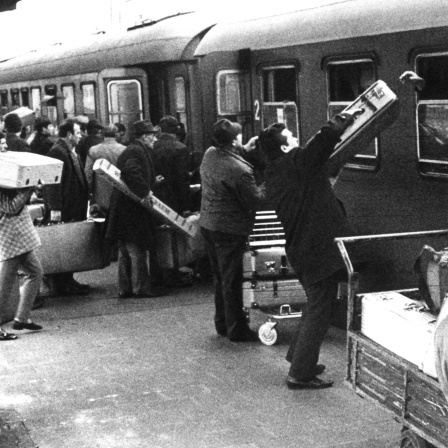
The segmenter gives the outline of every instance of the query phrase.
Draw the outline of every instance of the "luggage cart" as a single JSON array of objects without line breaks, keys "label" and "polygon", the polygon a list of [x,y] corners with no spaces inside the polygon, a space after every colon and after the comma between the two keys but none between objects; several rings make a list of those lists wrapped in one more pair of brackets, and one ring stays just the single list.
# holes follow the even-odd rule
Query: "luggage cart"
[{"label": "luggage cart", "polygon": [[[448,230],[419,232],[340,238],[335,239],[345,263],[348,273],[347,371],[345,380],[357,394],[378,404],[393,414],[395,419],[402,425],[400,448],[448,448],[448,403],[440,388],[438,381],[420,371],[418,367],[373,341],[361,333],[361,304],[362,294],[357,294],[359,274],[355,272],[346,248],[345,244],[363,241],[395,240],[413,238],[447,236]],[[416,300],[419,294],[417,289],[395,291]]]}]

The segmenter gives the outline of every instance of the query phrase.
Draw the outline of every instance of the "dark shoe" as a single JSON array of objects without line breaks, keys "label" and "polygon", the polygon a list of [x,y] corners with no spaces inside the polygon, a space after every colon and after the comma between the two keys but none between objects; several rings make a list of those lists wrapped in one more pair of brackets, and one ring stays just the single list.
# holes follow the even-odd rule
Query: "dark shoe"
[{"label": "dark shoe", "polygon": [[17,335],[5,332],[6,331],[0,330],[0,341],[6,341],[13,340],[17,339]]},{"label": "dark shoe", "polygon": [[34,310],[39,309],[43,307],[45,303],[45,298],[39,295],[35,298],[32,308]]},{"label": "dark shoe", "polygon": [[333,381],[325,381],[321,379],[316,377],[310,380],[305,381],[296,379],[290,376],[288,376],[287,380],[287,384],[288,388],[293,389],[322,389],[331,387],[333,385]]},{"label": "dark shoe", "polygon": [[326,370],[326,366],[323,364],[317,364],[314,370],[314,372],[316,376],[320,375]]},{"label": "dark shoe", "polygon": [[38,331],[36,330],[41,330],[43,327],[32,322],[30,323],[25,323],[14,320],[13,327],[14,330],[25,330],[23,329]]},{"label": "dark shoe", "polygon": [[90,285],[86,284],[82,284],[78,282],[74,279],[72,279],[71,283],[70,281],[70,286],[72,286],[80,290],[80,291],[87,292],[90,290]]},{"label": "dark shoe", "polygon": [[230,341],[235,342],[252,342],[259,341],[258,333],[256,331],[250,330],[238,337],[229,337]]},{"label": "dark shoe", "polygon": [[118,295],[119,298],[123,299],[132,298],[136,296],[132,293],[134,292],[120,292]]},{"label": "dark shoe", "polygon": [[226,328],[222,329],[216,329],[216,331],[219,336],[223,336],[223,337],[227,336],[227,332]]},{"label": "dark shoe", "polygon": [[62,296],[83,295],[87,295],[89,291],[84,290],[79,288],[74,285],[68,285],[63,288],[57,289],[56,294]]}]

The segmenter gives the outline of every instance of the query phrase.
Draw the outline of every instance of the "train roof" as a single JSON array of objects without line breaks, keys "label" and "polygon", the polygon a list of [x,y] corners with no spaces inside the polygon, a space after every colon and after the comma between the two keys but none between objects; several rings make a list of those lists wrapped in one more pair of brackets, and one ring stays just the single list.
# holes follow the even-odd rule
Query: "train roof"
[{"label": "train roof", "polygon": [[18,82],[99,71],[103,69],[153,62],[173,61],[193,59],[194,48],[190,49],[193,41],[216,23],[209,15],[194,13],[189,13],[172,17],[147,26],[140,27],[115,35],[98,35],[92,36],[80,41],[57,45],[23,55],[0,63],[0,80],[2,84],[10,82]]},{"label": "train roof", "polygon": [[339,40],[349,38],[384,34],[444,26],[448,25],[448,2],[444,0],[327,0],[321,4],[296,9],[295,11],[277,12],[273,5],[268,14],[262,17],[257,17],[220,23],[211,30],[196,49],[195,56],[203,56],[213,52],[230,51],[246,48],[257,50],[286,47],[303,44]]}]

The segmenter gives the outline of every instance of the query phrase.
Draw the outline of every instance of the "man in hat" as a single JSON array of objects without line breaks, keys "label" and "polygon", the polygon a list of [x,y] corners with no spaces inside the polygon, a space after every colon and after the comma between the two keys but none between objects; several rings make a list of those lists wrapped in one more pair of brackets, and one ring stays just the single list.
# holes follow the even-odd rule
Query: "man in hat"
[{"label": "man in hat", "polygon": [[102,133],[103,127],[96,119],[93,118],[89,120],[86,126],[87,133],[87,137],[83,138],[79,143],[76,149],[76,151],[80,157],[81,162],[83,167],[85,167],[87,156],[89,151],[91,147],[102,143],[103,139]]},{"label": "man in hat", "polygon": [[26,152],[30,152],[31,150],[30,146],[22,139],[20,137],[22,130],[23,125],[22,121],[19,116],[15,113],[10,113],[5,116],[4,122],[4,126],[6,130],[6,141],[9,151]]},{"label": "man in hat", "polygon": [[[119,246],[118,275],[119,297],[124,298],[136,297],[145,298],[156,297],[162,294],[151,288],[148,263],[148,254],[153,244],[155,228],[151,212],[115,188],[112,197],[106,235],[108,239],[117,240]],[[149,120],[135,122],[133,128],[135,139],[120,155],[117,162],[117,166],[121,171],[121,178],[135,195],[141,198],[142,202],[151,205],[150,194],[155,184],[155,176],[152,158],[150,152],[154,144],[156,131]],[[135,294],[133,290],[132,275],[133,269],[136,275]]]},{"label": "man in hat", "polygon": [[38,117],[35,121],[34,129],[36,133],[30,145],[31,149],[33,153],[46,156],[49,151],[55,142],[51,139],[52,135],[53,137],[54,127],[51,121],[46,117]]},{"label": "man in hat", "polygon": [[242,156],[242,130],[241,126],[226,119],[222,119],[213,125],[212,134],[214,145],[206,151],[200,169],[202,184],[202,199],[200,217],[201,230],[206,242],[208,255],[213,272],[215,288],[215,329],[220,336],[227,336],[232,342],[249,342],[258,340],[258,334],[249,328],[243,308],[242,290],[243,258],[247,240],[254,224],[256,207],[264,201],[264,189],[256,185],[253,168]]}]

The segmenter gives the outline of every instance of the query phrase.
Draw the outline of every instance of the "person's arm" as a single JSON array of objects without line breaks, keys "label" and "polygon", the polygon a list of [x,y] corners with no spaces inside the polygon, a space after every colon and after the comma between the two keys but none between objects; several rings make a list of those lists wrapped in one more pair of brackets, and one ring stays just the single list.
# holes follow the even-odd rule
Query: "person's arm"
[{"label": "person's arm", "polygon": [[31,195],[33,190],[32,188],[28,188],[19,190],[15,196],[10,196],[4,189],[0,188],[0,213],[8,215],[16,215],[24,207]]},{"label": "person's arm", "polygon": [[91,190],[92,186],[93,175],[93,171],[94,159],[92,155],[91,150],[89,150],[86,160],[85,168],[85,172],[87,180],[89,186],[89,190]]},{"label": "person's arm", "polygon": [[264,184],[257,186],[255,179],[253,175],[249,173],[243,173],[240,177],[237,183],[236,193],[240,202],[246,210],[254,210],[264,202],[266,197],[266,193]]},{"label": "person's arm", "polygon": [[424,89],[425,85],[425,80],[417,75],[415,72],[411,71],[406,71],[401,75],[400,75],[399,79],[402,84],[408,84],[415,87],[416,89],[420,90],[420,91]]}]

